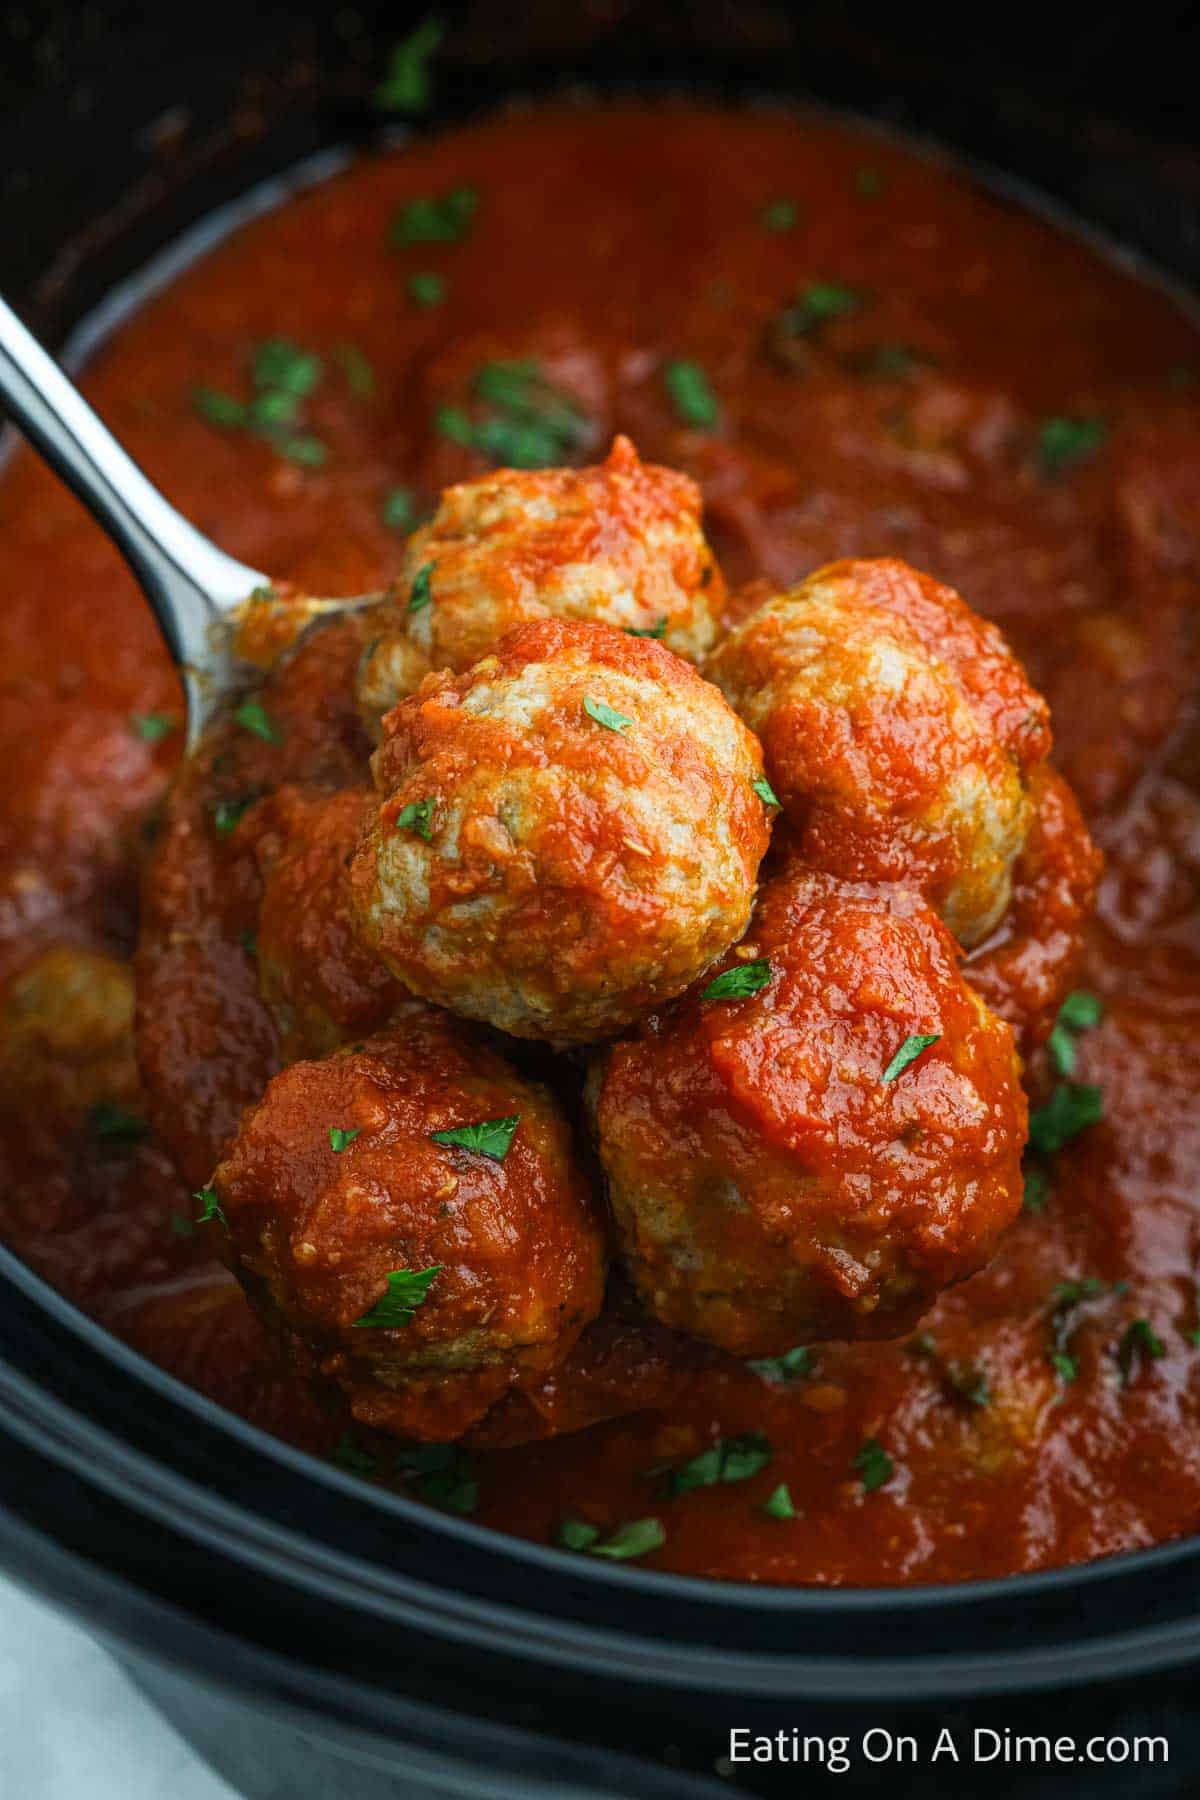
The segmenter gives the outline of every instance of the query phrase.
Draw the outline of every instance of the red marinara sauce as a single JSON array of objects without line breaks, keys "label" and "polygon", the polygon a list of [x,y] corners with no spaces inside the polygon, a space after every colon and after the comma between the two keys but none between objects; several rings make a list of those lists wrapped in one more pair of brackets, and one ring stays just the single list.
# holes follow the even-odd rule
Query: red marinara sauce
[{"label": "red marinara sauce", "polygon": [[[1074,1036],[1077,1080],[1102,1087],[1104,1118],[1058,1152],[989,1269],[940,1299],[915,1342],[817,1346],[790,1385],[703,1360],[654,1412],[520,1449],[477,1453],[481,1520],[544,1541],[565,1514],[603,1527],[654,1513],[667,1533],[652,1566],[768,1582],[908,1583],[1030,1570],[1163,1540],[1200,1523],[1200,1107],[1200,840],[1191,619],[1200,593],[1200,332],[1163,293],[941,163],[826,122],[677,106],[522,111],[354,168],[247,226],[141,310],[98,357],[85,385],[100,410],[177,505],[236,555],[319,593],[378,588],[399,567],[405,514],[486,465],[445,424],[487,362],[528,358],[577,401],[575,456],[594,461],[617,431],[703,485],[707,530],[730,582],[791,583],[834,557],[891,554],[927,570],[1001,625],[1052,705],[1057,754],[1108,857],[1083,980],[1105,1003],[1102,1023]],[[140,1135],[123,1026],[139,864],[180,742],[181,696],[144,604],[112,548],[32,456],[20,454],[0,482],[6,601],[1,613],[0,981],[4,981],[0,1228],[31,1266],[148,1355],[269,1429],[328,1454],[343,1430],[291,1374],[189,1224],[194,1206],[154,1143]],[[45,954],[64,944],[97,953],[114,1019],[110,1065],[74,1067],[67,1018],[57,1063],[40,1077],[20,1030]],[[254,348],[281,338],[324,358],[290,448],[197,411],[197,387],[246,397]],[[772,1461],[752,1478],[671,1496],[649,1471],[747,1431],[766,1434]],[[409,202],[445,198],[470,225],[456,240],[420,241]],[[766,1516],[762,1501],[786,1481],[797,1517]],[[1035,1105],[1055,1079],[1043,1052],[1029,1068]],[[695,365],[711,403],[696,400],[696,379],[667,380],[669,363]]]}]

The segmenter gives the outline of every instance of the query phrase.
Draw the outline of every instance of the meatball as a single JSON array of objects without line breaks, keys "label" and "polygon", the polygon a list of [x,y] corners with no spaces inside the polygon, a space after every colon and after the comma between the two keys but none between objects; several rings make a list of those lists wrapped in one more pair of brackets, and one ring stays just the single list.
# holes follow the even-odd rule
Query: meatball
[{"label": "meatball", "polygon": [[629,439],[617,438],[605,463],[584,469],[500,470],[446,490],[435,517],[408,540],[396,593],[398,623],[368,650],[360,676],[360,697],[368,722],[415,688],[427,669],[463,670],[488,652],[516,625],[547,616],[581,619],[655,635],[686,659],[699,660],[712,648],[725,585],[700,528],[700,493],[689,477],[641,462]]},{"label": "meatball", "polygon": [[964,946],[975,946],[993,929],[1009,904],[1013,869],[1031,826],[1028,774],[1049,750],[1048,711],[995,628],[976,617],[954,592],[897,560],[882,558],[833,563],[760,608],[729,634],[706,670],[762,741],[768,777],[784,810],[788,842],[808,865],[847,879],[902,881],[919,889]]},{"label": "meatball", "polygon": [[351,922],[348,863],[375,804],[368,788],[329,793],[288,784],[254,807],[238,827],[239,838],[251,844],[264,885],[253,943],[261,991],[278,1021],[284,1057],[323,1056],[350,1038],[362,1037],[381,1027],[400,1001],[402,991],[387,970],[356,937]]},{"label": "meatball", "polygon": [[464,675],[434,675],[389,715],[373,769],[383,803],[351,866],[352,889],[361,931],[394,973],[414,992],[521,1037],[585,1042],[613,1035],[650,1007],[682,991],[747,926],[758,866],[768,843],[767,807],[753,784],[762,777],[758,745],[715,689],[663,646],[602,626],[548,619],[518,629]]},{"label": "meatball", "polygon": [[[444,1440],[455,1437],[511,1388],[535,1380],[564,1357],[601,1306],[605,1268],[604,1240],[587,1185],[573,1165],[568,1128],[546,1091],[524,1080],[447,1016],[410,1001],[391,1030],[323,1061],[300,1061],[273,1078],[211,1182],[228,1228],[211,1228],[255,1305],[282,1326],[295,1356],[341,1387],[359,1421],[400,1436]],[[474,1146],[468,1127],[490,1126]],[[464,1132],[463,1141],[433,1141],[448,1132]]]},{"label": "meatball", "polygon": [[593,1077],[594,1121],[622,1249],[642,1300],[654,1317],[739,1355],[776,1354],[809,1339],[897,1336],[908,1330],[942,1288],[980,1268],[1019,1209],[1026,1112],[1012,1036],[960,977],[954,942],[926,904],[908,888],[842,881],[795,864],[766,884],[747,942],[679,1008],[648,1022],[637,1039],[614,1047]]},{"label": "meatball", "polygon": [[1022,1052],[1028,1054],[1047,1038],[1073,981],[1082,951],[1084,928],[1091,911],[1101,862],[1069,785],[1048,764],[1034,771],[1030,786],[1034,822],[1014,870],[1012,905],[995,933],[978,948],[963,966],[966,978],[988,1004],[1012,1025]]},{"label": "meatball", "polygon": [[50,947],[12,976],[0,994],[0,1108],[52,1126],[78,1126],[99,1108],[114,1108],[119,1114],[139,1110],[140,1092],[133,1051],[134,984],[128,963],[98,951],[62,944]]}]

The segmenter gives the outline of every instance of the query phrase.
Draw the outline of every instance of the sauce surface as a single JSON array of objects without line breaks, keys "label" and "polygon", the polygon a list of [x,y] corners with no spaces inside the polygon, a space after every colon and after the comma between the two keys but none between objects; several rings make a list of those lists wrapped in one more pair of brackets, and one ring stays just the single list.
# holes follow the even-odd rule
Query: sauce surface
[{"label": "sauce surface", "polygon": [[[617,431],[703,485],[707,530],[729,582],[790,583],[837,556],[895,554],[951,584],[1004,630],[1052,706],[1057,763],[1074,785],[1108,862],[1081,982],[1104,999],[1103,1022],[1077,1036],[1077,1080],[1103,1088],[1105,1116],[1054,1156],[990,1268],[940,1300],[914,1343],[816,1346],[790,1385],[739,1368],[697,1368],[667,1407],[535,1446],[477,1453],[481,1521],[545,1541],[566,1515],[606,1528],[654,1514],[667,1534],[650,1565],[767,1582],[917,1582],[1037,1569],[1164,1540],[1200,1523],[1200,1107],[1200,818],[1194,622],[1200,581],[1200,332],[1164,295],[951,169],[826,122],[678,106],[520,112],[355,168],[247,227],[148,305],[111,341],[84,384],[100,411],[177,506],[238,557],[321,594],[379,588],[398,567],[406,508],[427,512],[441,487],[485,466],[437,417],[465,402],[482,364],[527,357],[574,398],[586,424],[577,459],[594,461]],[[57,482],[23,452],[0,481],[6,600],[0,615],[0,977],[10,993],[37,956],[62,943],[127,958],[136,936],[138,868],[180,741],[181,698],[148,610],[115,553]],[[149,1356],[258,1423],[325,1454],[344,1430],[285,1368],[236,1289],[189,1232],[191,1202],[161,1151],[136,1131],[136,1100],[80,1115],[78,1095],[20,1074],[10,1011],[0,1138],[0,1231],[33,1268]],[[197,411],[197,387],[246,398],[254,347],[279,338],[321,354],[326,372],[304,402],[290,448]],[[773,1456],[754,1476],[671,1496],[653,1472],[748,1431],[766,1434]],[[413,242],[411,201],[474,192],[469,230]],[[716,405],[682,404],[663,373],[670,361],[697,365]],[[773,1519],[760,1508],[786,1481],[798,1516]],[[1029,1067],[1035,1102],[1055,1079],[1043,1052]],[[799,305],[804,330],[779,331],[780,314]]]}]

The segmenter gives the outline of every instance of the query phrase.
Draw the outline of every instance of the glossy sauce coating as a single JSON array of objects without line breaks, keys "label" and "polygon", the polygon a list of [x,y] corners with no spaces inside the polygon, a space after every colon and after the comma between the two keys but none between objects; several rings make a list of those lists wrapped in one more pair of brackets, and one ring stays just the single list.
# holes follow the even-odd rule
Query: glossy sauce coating
[{"label": "glossy sauce coating", "polygon": [[[1077,1080],[1104,1085],[1105,1119],[1054,1157],[1045,1209],[1021,1216],[990,1268],[944,1298],[926,1323],[936,1354],[899,1345],[825,1346],[791,1387],[725,1364],[678,1379],[654,1362],[662,1411],[480,1459],[482,1519],[544,1540],[567,1512],[607,1525],[657,1512],[668,1531],[657,1565],[764,1581],[905,1582],[1043,1567],[1170,1537],[1200,1522],[1200,1368],[1194,1343],[1200,1119],[1197,759],[1189,705],[1197,668],[1187,629],[1200,578],[1200,420],[1187,372],[1200,366],[1196,329],[1163,297],[1012,206],[897,148],[825,124],[688,109],[520,113],[356,170],[250,227],[149,306],[100,357],[87,385],[101,410],[174,501],[236,554],[315,593],[369,591],[398,573],[405,541],[384,521],[383,501],[400,484],[431,507],[441,486],[479,472],[480,458],[435,429],[435,407],[468,402],[475,371],[488,359],[535,356],[589,418],[588,456],[625,429],[647,459],[684,469],[702,484],[706,530],[730,581],[789,585],[838,556],[896,554],[947,583],[1000,625],[1052,707],[1057,753],[1108,856],[1083,980],[1107,1000],[1105,1020],[1078,1040]],[[111,549],[54,480],[22,456],[0,484],[7,601],[0,617],[6,792],[0,812],[0,974],[65,941],[123,956],[131,949],[141,837],[180,738],[144,739],[129,720],[179,710],[179,695],[145,608]],[[42,1109],[4,1122],[3,1235],[50,1279],[163,1364],[295,1441],[330,1450],[342,1429],[280,1365],[271,1341],[197,1238],[170,1229],[190,1206],[156,1143],[97,1137]],[[330,454],[323,470],[301,470],[254,435],[216,431],[191,409],[195,383],[245,391],[251,347],[280,334],[327,353],[330,370],[307,409]],[[646,1471],[749,1429],[768,1434],[774,1461],[756,1479],[670,1498]],[[223,958],[225,1001],[210,994],[212,1032],[232,1007],[243,1080],[262,1089],[278,1058],[277,1031],[241,949]],[[470,236],[459,243],[388,248],[388,225],[404,201],[469,185],[481,196]],[[237,1108],[206,1085],[204,1042],[179,1042],[164,1008],[161,1051],[195,1092],[194,1183],[211,1173],[204,1142],[236,1122]],[[259,894],[223,891],[224,841],[213,843],[208,891],[173,898],[182,922],[163,982],[190,980],[187,938],[215,904],[251,931]],[[368,745],[356,716],[325,718],[308,779],[353,786]],[[703,367],[718,405],[715,429],[681,420],[662,379],[669,357]],[[814,332],[782,337],[775,322],[812,283],[841,284],[860,300]],[[1046,419],[1102,418],[1100,447],[1049,474],[1038,451]],[[1098,1282],[1072,1317],[1075,1380],[1062,1382],[1047,1353],[1059,1282]],[[356,396],[332,356],[352,341],[374,366],[374,393]],[[447,278],[443,307],[411,308],[405,278],[428,266]],[[854,1460],[865,1438],[879,1439],[893,1473],[869,1493]],[[1164,1354],[1117,1360],[1126,1329],[1145,1316]],[[802,1517],[783,1523],[755,1507],[783,1479]],[[766,230],[761,211],[777,197],[795,201],[793,229]],[[986,1375],[988,1405],[963,1395],[963,1369]],[[1030,1070],[1040,1100],[1053,1079],[1042,1058]],[[346,643],[347,692],[364,645]],[[592,1334],[598,1367],[621,1358]]]}]

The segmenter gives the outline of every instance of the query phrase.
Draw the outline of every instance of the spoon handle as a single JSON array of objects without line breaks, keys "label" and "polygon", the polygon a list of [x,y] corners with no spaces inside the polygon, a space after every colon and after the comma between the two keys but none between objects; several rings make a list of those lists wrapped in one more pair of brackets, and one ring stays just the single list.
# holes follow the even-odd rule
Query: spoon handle
[{"label": "spoon handle", "polygon": [[171,507],[114,438],[75,387],[8,305],[0,298],[0,400],[20,430],[89,509],[123,553],[150,602],[171,653],[183,675],[188,700],[189,736],[193,738],[220,696],[226,664],[215,627],[226,612],[268,579],[223,553]]}]

